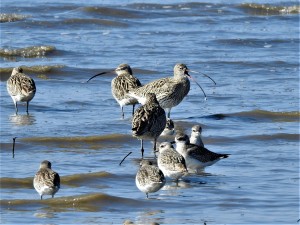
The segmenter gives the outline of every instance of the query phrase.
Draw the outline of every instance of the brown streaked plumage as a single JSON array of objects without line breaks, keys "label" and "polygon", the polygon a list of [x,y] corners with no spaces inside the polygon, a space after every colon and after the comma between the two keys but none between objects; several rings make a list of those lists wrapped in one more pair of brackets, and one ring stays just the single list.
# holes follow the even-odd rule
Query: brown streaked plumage
[{"label": "brown streaked plumage", "polygon": [[176,181],[188,172],[187,169],[184,157],[175,150],[171,144],[172,143],[166,142],[162,142],[159,147],[159,153],[157,161],[159,167],[165,175],[171,178],[176,180]]},{"label": "brown streaked plumage", "polygon": [[130,93],[128,95],[137,99],[141,104],[145,104],[145,97],[147,93],[154,93],[161,107],[168,111],[168,118],[170,118],[170,113],[171,109],[179,104],[188,93],[190,89],[190,82],[188,78],[189,77],[187,65],[183,64],[176,64],[174,68],[174,76],[172,77],[162,78],[151,82],[143,86],[128,92]]},{"label": "brown streaked plumage", "polygon": [[141,146],[142,158],[144,152],[143,143],[143,139],[154,139],[154,145],[153,149],[156,150],[156,143],[157,139],[163,131],[166,125],[166,117],[164,109],[160,106],[154,94],[149,92],[146,96],[146,103],[135,111],[132,121],[132,135],[137,138],[141,140]]},{"label": "brown streaked plumage", "polygon": [[[127,64],[120,64],[114,71],[117,75],[118,76],[111,80],[111,88],[112,94],[115,99],[118,103],[120,105],[122,114],[122,118],[124,118],[124,112],[123,107],[126,105],[133,105],[133,109],[132,114],[134,113],[134,109],[136,104],[138,104],[138,101],[134,98],[127,95],[129,91],[130,91],[142,86],[139,80],[135,77],[133,75],[131,67]],[[106,71],[108,72],[103,72],[95,75],[88,80],[88,81],[96,77],[113,71]]]},{"label": "brown streaked plumage", "polygon": [[140,164],[140,166],[141,166],[136,175],[135,181],[137,186],[139,190],[145,193],[148,199],[148,193],[151,193],[156,192],[162,188],[165,185],[166,181],[165,177],[163,173],[158,167],[153,165],[150,161],[146,160],[142,160]]},{"label": "brown streaked plumage", "polygon": [[16,114],[18,113],[18,109],[17,102],[26,102],[26,112],[28,113],[29,102],[32,100],[35,95],[36,91],[36,88],[34,80],[27,75],[23,73],[23,69],[21,67],[17,67],[12,70],[12,73],[10,77],[7,81],[7,90],[13,100],[15,108]]},{"label": "brown streaked plumage", "polygon": [[41,162],[40,167],[34,178],[33,183],[35,190],[39,193],[41,200],[43,197],[43,195],[51,195],[53,199],[55,194],[60,188],[60,175],[51,169],[51,164],[49,161],[45,160]]}]

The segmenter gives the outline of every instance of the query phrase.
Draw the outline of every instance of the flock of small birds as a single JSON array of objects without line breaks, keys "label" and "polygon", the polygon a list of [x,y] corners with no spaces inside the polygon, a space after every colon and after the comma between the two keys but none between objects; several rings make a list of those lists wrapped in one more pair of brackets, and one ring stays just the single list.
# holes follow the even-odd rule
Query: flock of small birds
[{"label": "flock of small birds", "polygon": [[[189,70],[185,64],[178,63],[174,67],[174,76],[158,79],[144,85],[133,75],[131,67],[127,64],[120,64],[115,70],[99,73],[90,78],[87,82],[98,76],[112,72],[114,72],[118,75],[111,81],[111,88],[113,96],[120,106],[122,119],[124,115],[123,107],[127,105],[133,105],[132,118],[132,136],[141,140],[141,149],[142,159],[140,163],[140,167],[136,175],[135,182],[138,189],[146,194],[147,198],[149,193],[157,192],[166,184],[166,176],[177,182],[182,177],[192,173],[197,173],[203,170],[207,166],[212,165],[221,159],[227,158],[230,154],[221,154],[213,152],[205,148],[201,137],[202,129],[198,124],[192,127],[191,137],[181,132],[177,133],[173,142],[163,142],[158,145],[156,140],[162,135],[174,135],[174,122],[170,117],[171,109],[179,104],[189,92],[190,88],[190,83],[189,78],[193,79],[190,75]],[[36,94],[36,88],[34,80],[24,73],[21,67],[14,68],[10,77],[7,82],[7,90],[13,100],[16,114],[18,113],[18,102],[26,102],[27,110],[28,114],[29,103]],[[39,170],[34,176],[33,185],[42,200],[44,195],[50,195],[54,197],[60,187],[60,179],[59,174],[52,170],[50,161],[45,160],[41,162]],[[154,161],[157,162],[157,165],[149,160],[144,160],[144,149],[143,140],[153,140]],[[206,97],[205,93],[200,85],[194,80],[196,84],[200,87]],[[141,106],[135,110],[135,105],[139,104],[140,102]],[[202,74],[214,82],[208,75]],[[176,148],[172,145],[176,143]]]}]

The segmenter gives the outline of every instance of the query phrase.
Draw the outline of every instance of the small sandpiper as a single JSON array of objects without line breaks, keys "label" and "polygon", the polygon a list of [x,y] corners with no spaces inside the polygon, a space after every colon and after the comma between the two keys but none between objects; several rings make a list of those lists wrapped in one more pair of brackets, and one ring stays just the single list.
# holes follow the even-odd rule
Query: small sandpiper
[{"label": "small sandpiper", "polygon": [[162,170],[165,175],[175,180],[176,182],[183,176],[188,173],[184,157],[177,152],[169,142],[162,142],[159,147],[159,154],[157,159],[158,167]]},{"label": "small sandpiper", "polygon": [[199,125],[194,125],[192,128],[190,139],[190,144],[193,144],[199,146],[204,147],[204,144],[202,140],[202,127]]},{"label": "small sandpiper", "polygon": [[132,135],[137,138],[141,140],[141,145],[142,159],[144,152],[143,143],[143,139],[154,139],[154,143],[153,148],[155,154],[156,149],[156,145],[157,139],[163,131],[166,125],[166,117],[164,109],[160,106],[156,98],[155,94],[149,92],[146,96],[146,100],[145,104],[138,108],[135,112],[133,116],[132,123]]},{"label": "small sandpiper", "polygon": [[156,192],[162,188],[165,185],[166,181],[165,177],[163,173],[158,167],[153,165],[150,161],[146,160],[142,160],[140,164],[140,168],[137,173],[135,179],[136,185],[140,191],[145,192],[148,199],[148,193],[151,193]]},{"label": "small sandpiper", "polygon": [[[137,78],[133,76],[133,73],[131,67],[127,64],[120,64],[114,71],[117,75],[118,76],[111,80],[111,88],[112,94],[115,99],[121,107],[122,117],[124,120],[124,112],[123,107],[126,105],[133,105],[133,107],[132,116],[134,113],[134,109],[136,104],[138,104],[138,101],[134,98],[127,95],[129,91],[130,91],[142,86],[140,82]],[[90,78],[87,82],[96,77],[104,74],[112,72],[113,71],[106,71],[108,72],[104,72],[97,74]]]},{"label": "small sandpiper", "polygon": [[52,195],[52,199],[56,193],[60,188],[60,177],[58,173],[57,173],[51,169],[51,164],[49,161],[45,160],[41,162],[40,167],[34,178],[33,183],[35,189],[39,194],[41,199],[43,199],[43,195]]},{"label": "small sandpiper", "polygon": [[203,170],[204,167],[212,165],[221,159],[226,158],[230,155],[228,154],[220,154],[210,151],[204,147],[199,146],[191,144],[190,145],[189,137],[185,134],[181,133],[177,133],[175,137],[176,147],[176,151],[180,153],[185,159],[189,172],[194,170],[197,174],[197,172]]},{"label": "small sandpiper", "polygon": [[17,67],[12,70],[12,73],[10,77],[7,81],[7,90],[11,97],[14,103],[16,115],[18,113],[18,109],[17,102],[26,102],[26,111],[28,114],[29,103],[33,98],[34,97],[36,92],[36,88],[35,83],[33,79],[27,75],[23,73],[23,69],[21,67]]},{"label": "small sandpiper", "polygon": [[175,133],[174,124],[173,120],[172,120],[169,118],[167,118],[166,124],[165,128],[162,133],[161,136],[170,136],[174,134]]}]

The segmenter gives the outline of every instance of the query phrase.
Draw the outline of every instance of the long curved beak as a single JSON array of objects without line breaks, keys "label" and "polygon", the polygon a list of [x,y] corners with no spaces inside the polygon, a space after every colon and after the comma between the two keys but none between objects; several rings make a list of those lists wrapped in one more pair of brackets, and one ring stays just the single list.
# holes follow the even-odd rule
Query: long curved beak
[{"label": "long curved beak", "polygon": [[111,72],[113,71],[105,71],[107,72],[102,72],[93,76],[86,81],[86,83],[87,83],[94,78],[98,76],[100,76]]},{"label": "long curved beak", "polygon": [[195,71],[192,71],[190,72],[202,74],[204,76],[208,78],[216,85],[216,82],[208,75],[204,73]]},{"label": "long curved beak", "polygon": [[199,87],[203,93],[205,98],[205,100],[206,102],[207,98],[206,94],[201,86],[192,76],[187,73],[189,72],[184,73],[192,80],[198,85],[196,86],[200,86]]}]

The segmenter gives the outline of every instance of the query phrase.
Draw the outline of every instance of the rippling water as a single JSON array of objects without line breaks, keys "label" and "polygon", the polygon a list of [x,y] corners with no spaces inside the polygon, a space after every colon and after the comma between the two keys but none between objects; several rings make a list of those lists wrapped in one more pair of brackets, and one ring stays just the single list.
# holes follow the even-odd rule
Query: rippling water
[{"label": "rippling water", "polygon": [[[1,35],[0,62],[1,84],[1,223],[43,224],[48,223],[83,224],[122,223],[127,219],[137,224],[149,224],[153,222],[165,224],[273,223],[297,223],[299,216],[299,1],[293,1],[216,1],[172,1],[145,3],[137,0],[119,1],[91,1],[79,3],[75,1],[61,1],[54,3],[42,0],[18,1],[3,1],[0,17]],[[181,104],[173,109],[171,115],[175,122],[175,129],[189,133],[193,124],[201,124],[203,128],[203,141],[210,150],[232,155],[205,169],[204,174],[186,176],[177,185],[169,180],[163,189],[150,195],[150,200],[136,188],[134,180],[141,154],[139,141],[131,136],[131,107],[125,107],[125,120],[121,119],[120,109],[110,93],[111,74],[100,77],[89,83],[84,82],[94,74],[114,68],[121,63],[128,63],[143,84],[155,79],[172,75],[173,66],[178,62],[183,62],[192,70],[208,74],[218,83],[215,87],[211,81],[200,74],[191,72],[204,89],[208,97],[206,102],[199,88],[192,82],[190,93]],[[6,90],[6,82],[14,66],[23,66],[25,72],[34,78],[38,91],[30,105],[28,116],[25,112],[26,105],[19,104],[19,114],[15,115],[12,101]],[[61,175],[62,187],[53,199],[41,200],[31,184],[40,162],[45,159],[52,161],[53,169]],[[146,141],[146,158],[153,159],[151,143]],[[12,158],[12,137],[16,137],[15,158]],[[130,151],[134,152],[119,166],[121,159]],[[162,137],[160,141],[173,139],[173,137]]]}]

